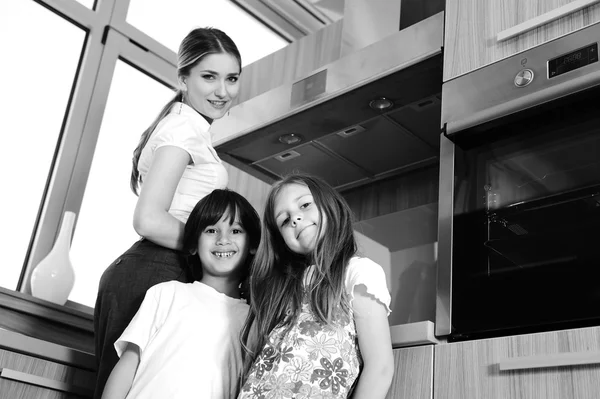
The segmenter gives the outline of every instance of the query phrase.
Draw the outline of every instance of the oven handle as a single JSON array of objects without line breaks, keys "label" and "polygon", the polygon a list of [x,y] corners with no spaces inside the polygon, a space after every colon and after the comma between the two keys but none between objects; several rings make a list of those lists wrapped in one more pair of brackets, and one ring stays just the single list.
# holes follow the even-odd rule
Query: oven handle
[{"label": "oven handle", "polygon": [[600,352],[575,352],[573,353],[561,353],[542,355],[518,357],[505,359],[499,362],[500,371],[520,370],[525,369],[545,368],[583,365],[600,363]]},{"label": "oven handle", "polygon": [[600,2],[600,0],[576,0],[541,15],[528,20],[522,23],[498,33],[497,38],[497,42],[501,42],[509,39],[548,23],[596,3]]}]

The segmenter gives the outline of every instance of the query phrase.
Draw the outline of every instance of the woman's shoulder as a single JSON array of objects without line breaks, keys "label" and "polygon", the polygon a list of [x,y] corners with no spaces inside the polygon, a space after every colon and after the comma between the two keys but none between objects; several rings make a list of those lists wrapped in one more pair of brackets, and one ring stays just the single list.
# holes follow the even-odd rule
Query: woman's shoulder
[{"label": "woman's shoulder", "polygon": [[148,143],[148,147],[152,152],[158,148],[165,145],[170,145],[180,147],[184,149],[193,155],[204,150],[210,143],[210,134],[208,130],[201,127],[188,116],[183,114],[169,113],[159,122]]},{"label": "woman's shoulder", "polygon": [[195,125],[193,121],[189,116],[182,114],[171,112],[161,119],[157,126],[155,130],[155,136],[172,134],[176,133],[179,134],[184,133],[195,134],[198,129]]}]

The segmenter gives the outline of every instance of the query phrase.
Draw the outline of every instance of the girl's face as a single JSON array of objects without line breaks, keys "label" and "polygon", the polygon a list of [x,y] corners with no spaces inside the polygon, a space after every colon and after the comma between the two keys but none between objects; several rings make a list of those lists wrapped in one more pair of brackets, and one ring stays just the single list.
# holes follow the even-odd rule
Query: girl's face
[{"label": "girl's face", "polygon": [[233,55],[226,53],[219,53],[205,56],[202,60],[191,69],[189,76],[180,78],[181,89],[185,92],[186,102],[198,112],[212,120],[222,118],[230,108],[232,103],[237,97],[239,92],[239,82],[240,66],[237,60]]},{"label": "girl's face", "polygon": [[217,277],[225,277],[236,276],[240,266],[244,264],[247,255],[249,250],[249,238],[238,219],[230,225],[229,214],[225,213],[218,222],[205,228],[200,235],[198,245],[198,251],[204,274]]},{"label": "girl's face", "polygon": [[274,202],[274,217],[279,231],[289,249],[296,253],[305,255],[313,251],[318,239],[317,235],[320,227],[323,232],[327,222],[317,207],[309,188],[302,184],[293,183],[283,186],[277,195]]}]

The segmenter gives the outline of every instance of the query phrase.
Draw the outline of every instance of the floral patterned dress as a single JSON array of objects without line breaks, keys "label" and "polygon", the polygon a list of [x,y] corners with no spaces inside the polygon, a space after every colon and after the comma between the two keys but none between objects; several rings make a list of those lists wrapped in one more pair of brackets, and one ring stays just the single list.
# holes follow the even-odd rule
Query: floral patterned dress
[{"label": "floral patterned dress", "polygon": [[305,294],[300,315],[296,323],[284,337],[285,327],[279,327],[272,331],[266,344],[253,366],[238,398],[259,399],[281,399],[285,398],[304,399],[346,398],[359,372],[362,361],[359,351],[354,319],[339,311],[336,318],[339,325],[331,327],[321,324],[311,312],[306,293]]},{"label": "floral patterned dress", "polygon": [[[333,327],[321,324],[311,310],[307,293],[305,292],[301,312],[296,322],[286,334],[286,327],[277,327],[270,333],[268,340],[251,369],[237,399],[338,399],[347,398],[360,372],[362,365],[353,313],[345,314],[341,309],[335,314]],[[383,271],[380,266],[366,258],[354,258],[369,261],[360,263],[370,267],[366,269],[369,274],[368,280],[377,280],[376,284],[364,282],[360,277],[352,284],[346,284],[351,293],[355,283],[365,283],[370,293],[376,292],[375,297],[381,300],[388,309],[390,300]],[[369,285],[379,286],[373,290],[369,289]],[[371,269],[375,265],[378,269]]]}]

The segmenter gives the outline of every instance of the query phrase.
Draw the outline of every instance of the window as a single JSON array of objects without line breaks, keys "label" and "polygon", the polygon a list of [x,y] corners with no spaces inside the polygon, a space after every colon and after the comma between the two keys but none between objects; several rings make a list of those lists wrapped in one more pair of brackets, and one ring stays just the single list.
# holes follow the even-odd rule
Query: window
[{"label": "window", "polygon": [[[0,181],[2,185],[0,204],[4,212],[0,240],[5,257],[0,272],[0,287],[30,292],[28,278],[35,267],[51,248],[64,211],[73,210],[78,214],[70,253],[76,274],[76,282],[69,300],[93,307],[99,278],[108,265],[139,238],[131,226],[136,198],[129,188],[131,156],[141,134],[173,94],[168,85],[176,84],[174,59],[180,40],[192,29],[199,26],[214,26],[227,32],[238,45],[245,66],[287,45],[285,40],[228,0],[110,0],[9,0],[0,2],[0,44],[4,56],[0,68],[3,84],[0,96],[4,118],[3,141],[0,147]],[[144,36],[143,45],[133,39]]]},{"label": "window", "polygon": [[139,238],[132,226],[133,214],[137,198],[129,188],[132,152],[137,145],[142,133],[152,122],[162,108],[175,94],[171,89],[120,60],[117,62],[85,192],[72,242],[71,257],[76,276],[75,285],[68,300],[93,307],[95,302],[98,283],[103,272],[117,257],[131,246]]},{"label": "window", "polygon": [[88,8],[93,9],[94,7],[95,0],[77,0],[77,1]]},{"label": "window", "polygon": [[0,6],[0,47],[3,53],[3,60],[0,64],[0,75],[2,82],[0,97],[3,120],[2,144],[0,148],[0,180],[2,184],[2,194],[0,198],[0,208],[3,212],[0,239],[2,245],[3,263],[0,269],[0,286],[10,289],[16,289],[23,266],[59,138],[83,46],[86,38],[86,32],[33,1],[1,1]]},{"label": "window", "polygon": [[247,13],[229,0],[156,0],[131,0],[130,6],[127,16],[127,22],[149,35],[177,53],[180,42],[192,29],[199,27],[214,27],[222,30],[228,34],[236,44],[242,56],[243,65],[247,65],[280,49],[288,44],[284,39],[273,33],[270,29]]}]

